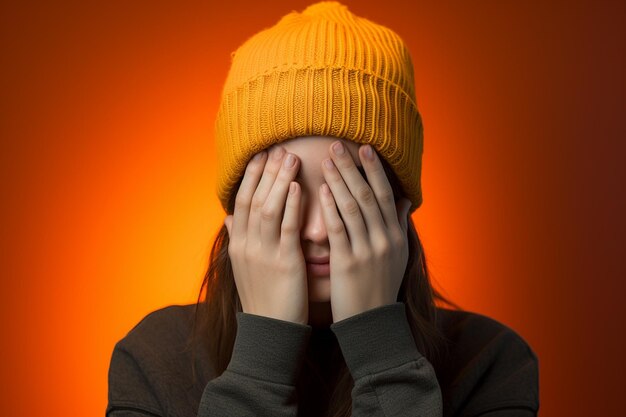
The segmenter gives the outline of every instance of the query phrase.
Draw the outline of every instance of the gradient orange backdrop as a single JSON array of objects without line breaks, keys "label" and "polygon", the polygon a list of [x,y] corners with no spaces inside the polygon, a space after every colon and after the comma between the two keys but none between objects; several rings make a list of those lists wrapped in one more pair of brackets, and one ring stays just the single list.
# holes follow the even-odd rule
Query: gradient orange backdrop
[{"label": "gradient orange backdrop", "polygon": [[[191,3],[154,1],[108,1],[16,2],[2,5],[2,109],[2,316],[1,414],[9,416],[103,416],[107,398],[107,369],[114,344],[148,312],[167,305],[195,302],[212,240],[224,217],[215,194],[215,159],[212,124],[231,54],[245,39],[292,10],[304,10],[308,1],[239,1]],[[540,416],[621,416],[625,374],[624,305],[626,199],[624,195],[626,10],[625,2],[421,1],[344,1],[353,12],[395,29],[409,45],[415,64],[418,103],[425,125],[423,176],[424,204],[414,215],[436,286],[466,309],[486,314],[512,327],[532,345],[540,360]]]}]

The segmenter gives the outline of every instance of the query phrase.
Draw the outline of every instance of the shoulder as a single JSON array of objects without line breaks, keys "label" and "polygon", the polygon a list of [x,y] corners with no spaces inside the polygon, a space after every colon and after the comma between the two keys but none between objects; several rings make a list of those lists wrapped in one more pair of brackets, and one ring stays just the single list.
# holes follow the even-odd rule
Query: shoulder
[{"label": "shoulder", "polygon": [[156,310],[148,314],[143,318],[115,345],[114,352],[123,353],[131,357],[141,365],[150,365],[163,363],[166,359],[171,360],[178,360],[187,348],[186,344],[190,335],[193,323],[194,305],[190,305],[173,305]]},{"label": "shoulder", "polygon": [[538,358],[528,342],[517,332],[507,325],[483,314],[469,311],[461,311],[438,308],[438,324],[449,343],[448,361],[439,370],[444,391],[451,403],[464,404],[463,411],[475,413],[483,412],[500,407],[523,407],[537,411],[539,405],[538,390]]},{"label": "shoulder", "polygon": [[152,353],[156,350],[171,349],[179,346],[184,339],[188,336],[193,322],[195,304],[189,305],[172,305],[164,307],[149,313],[136,324],[118,343],[116,347],[122,348],[128,350],[145,350]]},{"label": "shoulder", "polygon": [[512,328],[505,324],[497,320],[482,314],[476,312],[459,310],[451,310],[442,308],[438,308],[438,324],[446,336],[457,343],[462,343],[465,349],[475,350],[474,349],[482,350],[486,348],[493,349],[516,346],[527,355],[534,356],[534,353],[524,338]]},{"label": "shoulder", "polygon": [[108,380],[109,384],[107,414],[114,409],[136,409],[161,415],[164,401],[171,392],[167,387],[173,384],[182,390],[190,390],[194,388],[191,379],[191,357],[187,349],[187,344],[193,322],[195,304],[189,305],[173,305],[153,311],[140,320],[122,339],[117,342],[113,350],[109,367]]}]

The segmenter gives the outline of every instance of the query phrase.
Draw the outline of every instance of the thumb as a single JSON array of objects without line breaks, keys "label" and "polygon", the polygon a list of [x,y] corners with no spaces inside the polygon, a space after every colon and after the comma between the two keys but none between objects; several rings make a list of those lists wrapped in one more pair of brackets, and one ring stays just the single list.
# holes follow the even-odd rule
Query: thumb
[{"label": "thumb", "polygon": [[224,225],[226,226],[228,233],[229,237],[231,236],[232,224],[233,219],[233,215],[227,215],[224,221]]}]

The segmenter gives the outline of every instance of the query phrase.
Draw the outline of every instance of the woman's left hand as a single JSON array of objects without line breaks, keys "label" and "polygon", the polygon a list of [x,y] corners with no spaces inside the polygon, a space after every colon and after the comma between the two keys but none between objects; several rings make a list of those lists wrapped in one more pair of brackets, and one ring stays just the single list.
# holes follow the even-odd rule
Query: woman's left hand
[{"label": "woman's left hand", "polygon": [[366,183],[345,146],[339,140],[331,145],[330,158],[321,163],[326,183],[320,187],[319,194],[330,245],[330,268],[331,302],[333,323],[374,308],[395,303],[408,262],[408,245],[407,228],[410,200],[403,198],[396,203],[391,187],[378,156],[370,144],[359,147],[359,156],[367,177]]}]

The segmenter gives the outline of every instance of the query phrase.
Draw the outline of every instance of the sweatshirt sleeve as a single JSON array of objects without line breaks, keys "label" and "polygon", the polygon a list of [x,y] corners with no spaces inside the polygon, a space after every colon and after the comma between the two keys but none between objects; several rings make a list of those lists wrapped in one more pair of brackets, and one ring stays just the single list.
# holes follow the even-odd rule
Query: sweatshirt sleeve
[{"label": "sweatshirt sleeve", "polygon": [[203,392],[198,411],[198,417],[210,417],[217,416],[224,417],[235,416],[240,417],[251,416],[296,417],[298,413],[298,401],[296,391],[296,385],[312,330],[311,326],[237,311],[237,333],[230,362],[226,370],[218,377],[208,382]]},{"label": "sweatshirt sleeve", "polygon": [[404,303],[396,302],[391,304],[375,308],[332,324],[330,329],[335,333],[348,368],[353,376],[354,386],[352,393],[352,417],[397,416],[409,416],[438,417],[442,416],[442,396],[433,366],[417,349],[406,316]]}]

